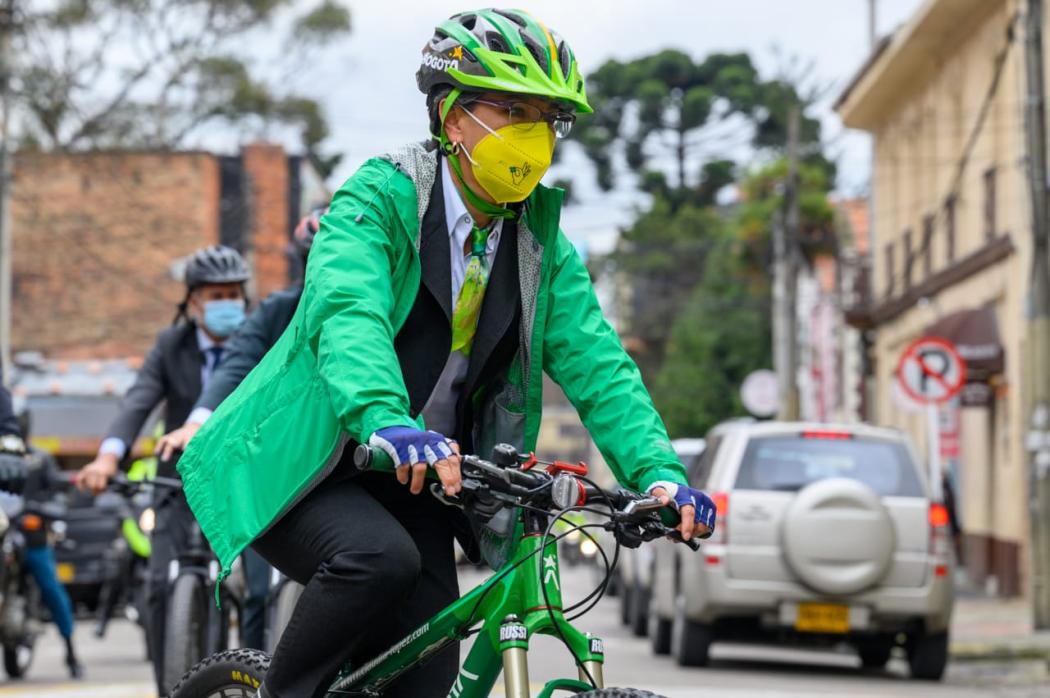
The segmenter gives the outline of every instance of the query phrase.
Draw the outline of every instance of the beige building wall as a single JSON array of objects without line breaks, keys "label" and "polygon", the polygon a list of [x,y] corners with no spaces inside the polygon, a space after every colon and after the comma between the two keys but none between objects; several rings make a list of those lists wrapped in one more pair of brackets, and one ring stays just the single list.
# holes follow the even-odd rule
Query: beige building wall
[{"label": "beige building wall", "polygon": [[[874,304],[870,317],[874,332],[875,422],[905,429],[926,454],[926,417],[922,411],[909,411],[896,394],[894,371],[902,351],[938,319],[956,312],[993,304],[1005,353],[1005,371],[987,381],[994,397],[989,406],[961,409],[960,475],[964,486],[960,510],[968,536],[967,561],[976,582],[1008,594],[1023,591],[1027,536],[1026,456],[1021,446],[1025,395],[1023,383],[1024,305],[1029,265],[1029,213],[1024,168],[1023,89],[1023,27],[1016,23],[1016,39],[1008,46],[1007,29],[1019,7],[1017,0],[930,0],[873,58],[839,100],[838,109],[846,125],[868,131],[874,136],[873,195]],[[1007,45],[1005,63],[985,121],[965,163],[959,166],[993,79],[998,57]],[[932,220],[929,261],[922,253],[927,220]],[[909,246],[913,254],[910,275],[906,268]],[[985,214],[994,209],[994,222]]]}]

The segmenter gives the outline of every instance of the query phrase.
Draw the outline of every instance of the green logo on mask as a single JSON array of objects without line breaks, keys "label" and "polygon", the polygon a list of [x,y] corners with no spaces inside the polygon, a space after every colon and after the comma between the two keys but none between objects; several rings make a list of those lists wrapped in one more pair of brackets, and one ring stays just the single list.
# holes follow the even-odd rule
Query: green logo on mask
[{"label": "green logo on mask", "polygon": [[532,167],[528,162],[524,162],[521,166],[511,166],[509,169],[513,183],[517,185],[521,184],[529,175],[532,171]]}]

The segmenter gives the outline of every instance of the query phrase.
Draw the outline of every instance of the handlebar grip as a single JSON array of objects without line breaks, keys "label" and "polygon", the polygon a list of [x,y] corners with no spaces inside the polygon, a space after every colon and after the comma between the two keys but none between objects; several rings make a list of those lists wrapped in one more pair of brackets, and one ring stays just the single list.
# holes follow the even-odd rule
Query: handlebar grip
[{"label": "handlebar grip", "polygon": [[394,467],[393,461],[385,451],[373,448],[366,444],[362,443],[357,445],[354,451],[353,458],[353,464],[356,469],[361,472],[372,470],[393,471]]}]

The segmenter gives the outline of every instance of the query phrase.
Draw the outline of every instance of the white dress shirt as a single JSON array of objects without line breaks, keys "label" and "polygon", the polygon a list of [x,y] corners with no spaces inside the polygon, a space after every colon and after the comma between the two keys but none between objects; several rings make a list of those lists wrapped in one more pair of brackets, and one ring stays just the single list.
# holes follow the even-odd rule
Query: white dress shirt
[{"label": "white dress shirt", "polygon": [[[470,236],[474,221],[454,183],[454,176],[446,158],[442,157],[442,187],[447,227],[450,238],[450,252],[452,289],[452,308],[455,309],[463,282],[466,267],[470,257],[469,251],[464,255],[464,248]],[[500,239],[503,219],[496,219],[493,223],[487,241],[486,254],[488,265],[491,270]]]}]

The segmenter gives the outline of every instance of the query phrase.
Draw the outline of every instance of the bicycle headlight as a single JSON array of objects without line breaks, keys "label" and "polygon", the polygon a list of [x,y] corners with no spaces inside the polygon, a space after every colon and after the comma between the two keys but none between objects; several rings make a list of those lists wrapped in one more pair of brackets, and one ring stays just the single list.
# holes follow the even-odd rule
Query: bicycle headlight
[{"label": "bicycle headlight", "polygon": [[148,534],[152,532],[155,526],[155,511],[151,506],[142,511],[138,523],[140,530],[144,533]]},{"label": "bicycle headlight", "polygon": [[551,489],[551,493],[552,501],[558,509],[567,509],[576,505],[580,498],[580,490],[574,477],[566,474],[561,474],[554,478]]}]

